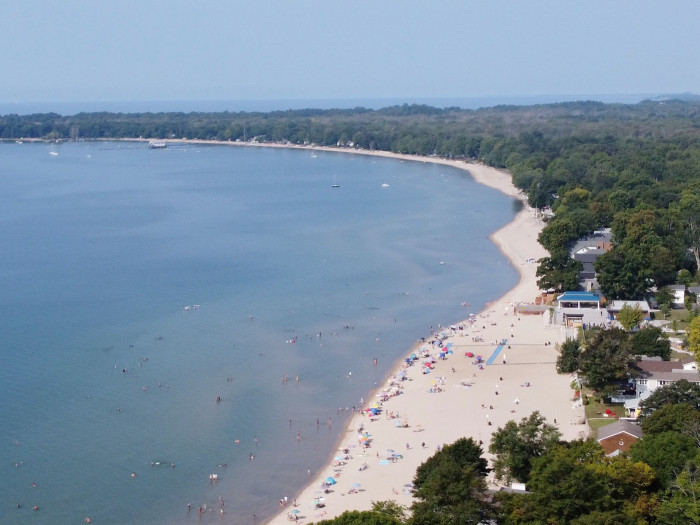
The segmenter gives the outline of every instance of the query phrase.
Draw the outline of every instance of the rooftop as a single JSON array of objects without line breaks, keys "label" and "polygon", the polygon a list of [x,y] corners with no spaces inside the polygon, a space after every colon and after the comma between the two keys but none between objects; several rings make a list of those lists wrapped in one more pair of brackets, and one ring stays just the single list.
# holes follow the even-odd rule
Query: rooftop
[{"label": "rooftop", "polygon": [[557,297],[557,301],[571,301],[576,302],[580,301],[589,302],[596,302],[600,303],[601,298],[592,292],[583,292],[569,291]]},{"label": "rooftop", "polygon": [[597,440],[600,441],[617,435],[623,433],[631,435],[638,439],[642,437],[643,433],[640,426],[625,420],[618,420],[616,422],[599,428]]},{"label": "rooftop", "polygon": [[632,367],[636,374],[637,379],[650,379],[675,382],[684,379],[696,383],[700,382],[700,375],[697,370],[684,370],[682,361],[665,361],[657,360],[643,359],[636,362]]},{"label": "rooftop", "polygon": [[650,308],[649,303],[645,300],[613,300],[608,305],[607,309],[611,311],[620,311],[625,305],[632,308],[639,307],[642,312],[649,312]]}]

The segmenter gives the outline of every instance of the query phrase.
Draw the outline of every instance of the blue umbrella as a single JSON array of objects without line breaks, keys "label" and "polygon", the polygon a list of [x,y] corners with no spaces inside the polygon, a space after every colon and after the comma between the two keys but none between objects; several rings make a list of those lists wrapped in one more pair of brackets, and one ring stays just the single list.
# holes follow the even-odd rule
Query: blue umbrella
[{"label": "blue umbrella", "polygon": [[333,485],[337,483],[335,479],[332,477],[328,477],[325,483],[328,485]]}]

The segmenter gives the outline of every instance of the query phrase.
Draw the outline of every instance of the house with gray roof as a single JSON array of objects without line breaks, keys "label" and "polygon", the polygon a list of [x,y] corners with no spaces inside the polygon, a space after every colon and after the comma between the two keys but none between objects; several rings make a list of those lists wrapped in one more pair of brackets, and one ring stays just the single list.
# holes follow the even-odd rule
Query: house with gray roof
[{"label": "house with gray roof", "polygon": [[629,451],[631,445],[644,436],[640,426],[625,420],[619,420],[611,424],[599,428],[597,440],[605,452],[606,456],[615,456],[623,452]]},{"label": "house with gray roof", "polygon": [[583,289],[590,291],[597,288],[596,274],[594,266],[596,259],[612,248],[612,236],[611,231],[608,227],[607,229],[597,230],[592,234],[584,237],[576,242],[570,250],[570,254],[573,259],[582,263],[582,270],[579,275],[579,283]]},{"label": "house with gray roof", "polygon": [[644,356],[632,366],[632,373],[634,377],[636,392],[636,397],[625,402],[625,407],[630,417],[638,417],[638,405],[658,388],[672,384],[679,380],[684,379],[690,382],[700,384],[700,375],[694,362],[685,363],[681,361],[664,361],[660,358]]}]

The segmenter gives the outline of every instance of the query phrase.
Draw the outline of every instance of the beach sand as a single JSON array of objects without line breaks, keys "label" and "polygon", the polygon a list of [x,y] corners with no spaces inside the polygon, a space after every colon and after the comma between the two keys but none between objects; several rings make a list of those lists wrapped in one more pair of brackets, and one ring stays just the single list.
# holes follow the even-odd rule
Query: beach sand
[{"label": "beach sand", "polygon": [[[536,283],[536,260],[547,254],[536,240],[543,225],[525,204],[512,222],[490,236],[520,275],[519,284],[469,320],[469,306],[465,305],[465,321],[454,326],[459,329],[436,328],[435,333],[447,336],[443,343],[451,348],[445,359],[439,359],[439,348],[429,344],[431,335],[426,333],[426,342],[407,350],[405,357],[423,350],[435,358],[434,368],[427,374],[422,373],[422,358],[409,367],[402,358],[382,386],[365,399],[365,408],[379,402],[383,411],[373,419],[359,412],[352,417],[326,467],[315,473],[300,476],[299,487],[290,487],[289,504],[267,523],[278,524],[289,522],[289,512],[296,509],[298,521],[307,523],[335,517],[347,510],[370,510],[374,501],[393,500],[408,507],[412,502],[410,485],[418,466],[436,452],[439,447],[466,436],[482,442],[486,458],[491,434],[510,420],[519,421],[537,410],[569,440],[586,437],[588,428],[583,419],[583,408],[573,406],[570,376],[557,374],[555,367],[557,352],[554,345],[563,338],[559,328],[549,326],[549,314],[516,316],[513,305],[522,302],[532,304],[539,293]],[[476,181],[519,199],[525,199],[513,185],[509,174],[480,164],[395,154],[330,148],[316,148],[321,150],[360,153],[411,161],[434,162],[468,170]],[[491,362],[479,367],[467,352]],[[361,443],[360,428],[370,434],[365,448]],[[315,508],[314,499],[323,497],[324,507]],[[504,338],[506,343],[494,359],[490,360]],[[337,483],[327,487],[323,482],[331,476]],[[384,403],[378,396],[391,395]],[[402,457],[392,459],[391,450]],[[495,479],[489,482],[495,488]]]}]

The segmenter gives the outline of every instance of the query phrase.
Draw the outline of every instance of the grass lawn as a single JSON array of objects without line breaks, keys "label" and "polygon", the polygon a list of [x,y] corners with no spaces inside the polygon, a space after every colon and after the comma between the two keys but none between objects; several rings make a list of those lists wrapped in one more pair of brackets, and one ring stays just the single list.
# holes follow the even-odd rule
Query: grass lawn
[{"label": "grass lawn", "polygon": [[614,423],[618,419],[614,418],[606,418],[600,417],[596,419],[588,419],[587,422],[590,429],[590,434],[594,439],[598,437],[597,436],[598,429],[604,426]]},{"label": "grass lawn", "polygon": [[591,391],[584,390],[584,395],[588,394],[588,404],[584,406],[587,422],[591,431],[591,436],[596,438],[598,429],[603,426],[610,424],[616,421],[617,417],[603,417],[608,408],[618,416],[625,416],[624,406],[619,404],[606,404],[601,401],[598,401],[598,397]]},{"label": "grass lawn", "polygon": [[[669,322],[668,327],[673,330],[684,331],[687,329],[689,317],[689,313],[687,309],[683,308],[678,309],[671,309],[669,316],[664,317],[663,313],[659,312],[655,312],[655,319]],[[680,337],[686,335],[682,332],[674,335]]]}]

